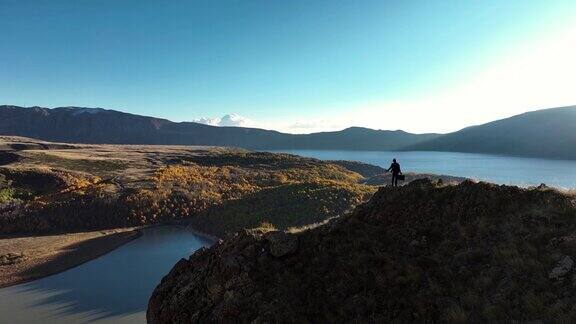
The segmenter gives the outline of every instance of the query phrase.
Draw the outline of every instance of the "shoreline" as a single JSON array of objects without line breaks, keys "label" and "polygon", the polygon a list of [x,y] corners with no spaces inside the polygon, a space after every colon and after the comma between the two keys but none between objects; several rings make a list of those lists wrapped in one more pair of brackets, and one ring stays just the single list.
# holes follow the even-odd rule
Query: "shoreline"
[{"label": "shoreline", "polygon": [[218,237],[207,233],[206,232],[202,232],[195,229],[192,226],[188,225],[184,225],[186,230],[191,232],[195,235],[199,236],[210,241],[212,241],[213,244],[217,243],[217,242],[222,239]]},{"label": "shoreline", "polygon": [[20,260],[12,264],[0,265],[0,289],[26,283],[60,273],[100,257],[142,236],[142,228],[120,228],[118,229],[42,236],[36,236],[0,239],[0,256],[12,253],[21,253],[25,256]]},{"label": "shoreline", "polygon": [[[214,243],[218,242],[221,238],[196,230],[187,224],[155,224],[153,225],[134,228],[123,228],[86,232],[47,235],[23,237],[8,237],[0,238],[0,256],[13,252],[7,248],[13,245],[24,247],[24,251],[16,251],[16,253],[33,254],[21,262],[9,265],[0,265],[0,289],[30,282],[63,272],[103,256],[142,236],[144,230],[164,226],[179,226],[192,233]],[[46,250],[57,249],[52,254],[46,255],[39,254],[33,250],[41,243]]]}]

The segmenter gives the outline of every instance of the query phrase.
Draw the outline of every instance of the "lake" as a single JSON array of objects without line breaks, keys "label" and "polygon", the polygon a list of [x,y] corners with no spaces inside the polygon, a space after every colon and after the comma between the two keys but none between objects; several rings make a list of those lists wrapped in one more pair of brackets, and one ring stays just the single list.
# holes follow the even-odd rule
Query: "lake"
[{"label": "lake", "polygon": [[180,258],[187,257],[199,248],[211,245],[210,241],[194,234],[181,227],[170,227],[147,228],[141,237],[103,256],[81,265],[58,274],[16,286],[0,289],[0,323],[146,323],[145,316],[148,300],[154,288]]},{"label": "lake", "polygon": [[562,188],[576,188],[576,161],[518,157],[482,154],[446,152],[424,152],[408,151],[402,152],[380,151],[332,151],[310,150],[277,150],[269,152],[282,152],[325,160],[350,160],[359,161],[388,168],[392,159],[396,158],[401,165],[404,172],[431,173],[464,177],[501,184],[514,185],[525,187],[530,186],[536,186],[542,183],[551,186]]}]

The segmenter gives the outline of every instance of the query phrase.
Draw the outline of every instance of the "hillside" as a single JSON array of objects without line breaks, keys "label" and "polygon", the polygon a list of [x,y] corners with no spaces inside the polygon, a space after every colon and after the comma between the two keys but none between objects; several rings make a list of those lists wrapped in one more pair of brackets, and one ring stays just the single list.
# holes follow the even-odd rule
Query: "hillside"
[{"label": "hillside", "polygon": [[330,322],[384,323],[391,322],[572,322],[576,320],[574,282],[576,278],[573,268],[576,255],[576,209],[574,197],[543,187],[528,190],[515,187],[467,182],[454,186],[437,186],[423,179],[399,188],[381,188],[368,203],[361,205],[351,214],[334,220],[325,225],[291,234],[264,228],[244,231],[178,262],[157,287],[150,300],[147,316],[149,323],[229,322],[291,322],[295,323]]},{"label": "hillside", "polygon": [[342,131],[321,133],[295,135],[260,129],[233,127],[218,127],[189,122],[172,122],[168,120],[142,116],[98,108],[65,107],[52,109],[37,107],[6,106],[0,106],[0,135],[11,135],[29,137],[50,141],[73,143],[106,144],[133,144],[229,146],[253,149],[331,149],[354,150],[394,150],[434,138],[435,134],[416,135],[400,131],[387,131],[353,127]]},{"label": "hillside", "polygon": [[[11,235],[57,233],[136,226],[160,223],[188,222],[196,229],[221,237],[241,229],[271,223],[281,229],[307,225],[340,215],[369,198],[378,186],[390,180],[380,167],[353,161],[324,161],[287,154],[256,152],[221,147],[64,144],[19,137],[0,136],[0,235]],[[422,178],[441,179],[446,182],[464,180],[446,176],[413,174],[410,179]]]},{"label": "hillside", "polygon": [[446,151],[516,155],[550,158],[576,159],[576,106],[548,109],[531,112],[477,126],[471,127],[424,142],[407,147],[406,150],[423,150]]},{"label": "hillside", "polygon": [[315,223],[342,214],[353,206],[367,199],[376,188],[362,184],[364,176],[338,165],[314,159],[285,154],[250,152],[244,150],[213,147],[61,144],[40,141],[24,138],[0,136],[0,234],[13,235],[68,232],[125,227],[171,222],[192,222],[195,228],[220,237],[243,228],[257,226],[263,222],[269,222],[281,228]]},{"label": "hillside", "polygon": [[378,184],[385,176],[381,174],[382,169],[372,165],[349,161],[330,162],[290,155],[248,151],[241,149],[200,146],[69,144],[55,143],[14,136],[0,136],[0,274],[0,287],[15,284],[59,272],[101,255],[137,237],[139,227],[160,224],[182,224],[209,235],[223,238],[240,230],[260,226],[292,231],[315,226],[347,212],[370,197],[377,189],[368,183]]}]

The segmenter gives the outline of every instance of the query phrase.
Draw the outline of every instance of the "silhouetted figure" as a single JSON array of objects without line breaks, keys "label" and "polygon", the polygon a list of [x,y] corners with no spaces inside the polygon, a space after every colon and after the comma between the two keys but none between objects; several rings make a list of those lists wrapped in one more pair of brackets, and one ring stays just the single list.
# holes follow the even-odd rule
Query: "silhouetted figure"
[{"label": "silhouetted figure", "polygon": [[393,186],[397,186],[398,184],[398,175],[401,174],[401,170],[399,162],[398,164],[395,158],[393,161],[391,165],[387,171],[390,172],[391,170],[392,174],[392,184]]}]

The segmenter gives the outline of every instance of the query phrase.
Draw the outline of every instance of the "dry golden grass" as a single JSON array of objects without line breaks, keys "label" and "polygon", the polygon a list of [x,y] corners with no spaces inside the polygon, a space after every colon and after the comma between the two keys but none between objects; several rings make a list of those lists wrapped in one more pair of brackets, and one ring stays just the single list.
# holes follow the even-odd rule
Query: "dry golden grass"
[{"label": "dry golden grass", "polygon": [[[240,229],[244,226],[258,225],[263,217],[284,229],[290,226],[301,226],[335,216],[363,201],[376,188],[360,184],[365,179],[359,174],[332,163],[285,154],[260,153],[231,148],[176,146],[130,145],[96,145],[51,143],[16,137],[0,137],[0,164],[4,153],[4,163],[0,167],[0,177],[11,183],[3,186],[0,178],[0,198],[4,204],[12,204],[0,211],[0,225],[3,233],[48,233],[52,231],[70,231],[131,226],[186,219],[198,216],[210,208],[232,201],[240,201],[226,206],[235,210],[218,219],[219,226],[202,218],[201,224],[220,227],[216,229],[201,228],[216,235]],[[270,192],[277,193],[272,200],[265,196]],[[296,211],[293,206],[302,206]]]},{"label": "dry golden grass", "polygon": [[158,168],[182,159],[205,154],[220,154],[226,152],[245,152],[241,149],[197,146],[132,145],[102,145],[53,143],[27,138],[11,136],[0,136],[0,152],[5,151],[16,154],[22,158],[18,162],[3,166],[9,168],[54,168],[99,176],[104,179],[109,178],[114,178],[128,187],[147,187],[152,183],[155,172]]}]

